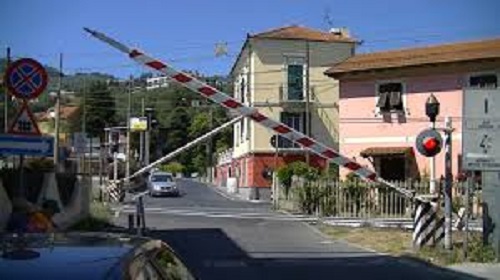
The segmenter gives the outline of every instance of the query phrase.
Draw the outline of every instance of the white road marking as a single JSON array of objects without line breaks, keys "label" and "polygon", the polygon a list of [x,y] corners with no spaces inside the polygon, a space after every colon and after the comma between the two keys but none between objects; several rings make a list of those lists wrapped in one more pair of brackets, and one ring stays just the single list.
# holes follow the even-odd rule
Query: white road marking
[{"label": "white road marking", "polygon": [[[258,219],[265,220],[288,221],[316,221],[316,218],[304,215],[284,215],[279,213],[254,211],[250,212],[246,211],[246,209],[233,209],[229,208],[223,209],[215,209],[215,211],[211,209],[197,208],[182,208],[180,209],[174,208],[146,207],[144,212],[151,214],[158,214],[182,216],[202,217],[211,218],[221,218],[244,219]],[[136,210],[134,206],[129,206],[121,209],[121,213],[127,214],[131,213],[135,213]]]}]

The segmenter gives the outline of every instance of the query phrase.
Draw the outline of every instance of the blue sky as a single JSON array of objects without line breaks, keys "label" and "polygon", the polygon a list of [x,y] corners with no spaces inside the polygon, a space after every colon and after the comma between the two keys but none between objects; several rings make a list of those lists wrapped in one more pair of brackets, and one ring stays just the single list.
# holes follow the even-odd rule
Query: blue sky
[{"label": "blue sky", "polygon": [[[94,0],[78,1],[56,0],[17,0],[2,2],[0,20],[0,52],[5,53],[6,46],[11,46],[14,57],[31,57],[53,66],[58,66],[58,52],[64,52],[64,67],[66,72],[99,71],[125,77],[131,74],[137,75],[145,70],[135,65],[124,56],[85,34],[81,27],[89,27],[104,32],[130,45],[138,47],[160,58],[174,60],[173,64],[180,68],[197,70],[210,74],[227,74],[248,32],[255,33],[277,27],[296,24],[325,30],[329,27],[324,18],[327,9],[335,27],[347,27],[357,38],[366,42],[358,51],[363,52],[491,37],[500,37],[500,0],[426,0],[412,1],[390,0],[365,1],[357,0],[342,1],[308,0],[265,0],[239,1],[231,0],[215,1],[187,0],[174,1],[164,0]],[[217,42],[228,42],[230,57],[214,58],[214,47]]]}]

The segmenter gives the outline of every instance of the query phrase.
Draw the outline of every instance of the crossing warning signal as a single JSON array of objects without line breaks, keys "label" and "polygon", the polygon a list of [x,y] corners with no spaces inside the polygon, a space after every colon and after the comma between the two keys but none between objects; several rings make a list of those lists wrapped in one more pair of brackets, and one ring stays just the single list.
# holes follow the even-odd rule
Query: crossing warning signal
[{"label": "crossing warning signal", "polygon": [[417,136],[416,143],[416,147],[419,152],[423,155],[427,157],[433,157],[440,153],[442,149],[443,144],[443,140],[439,132],[432,129],[428,129],[423,131]]}]

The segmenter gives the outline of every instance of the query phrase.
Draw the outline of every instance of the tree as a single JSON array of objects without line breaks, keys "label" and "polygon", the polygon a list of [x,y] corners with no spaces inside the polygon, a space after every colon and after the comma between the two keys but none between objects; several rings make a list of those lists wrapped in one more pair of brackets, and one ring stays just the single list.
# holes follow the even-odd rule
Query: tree
[{"label": "tree", "polygon": [[170,162],[170,163],[162,165],[160,168],[161,170],[167,172],[175,174],[173,175],[181,174],[183,173],[185,168],[181,163],[177,162]]},{"label": "tree", "polygon": [[[107,126],[115,125],[115,116],[116,110],[115,105],[115,101],[110,92],[106,83],[100,82],[96,82],[91,84],[86,102],[86,130],[89,135],[93,137],[99,137],[103,135],[104,129]],[[82,111],[83,102],[80,105]]]}]

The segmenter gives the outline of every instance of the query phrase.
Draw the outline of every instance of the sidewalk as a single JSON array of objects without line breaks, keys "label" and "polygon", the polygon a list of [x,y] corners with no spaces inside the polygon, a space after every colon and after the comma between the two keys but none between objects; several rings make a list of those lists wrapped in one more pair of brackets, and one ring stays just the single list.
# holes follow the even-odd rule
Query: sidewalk
[{"label": "sidewalk", "polygon": [[251,200],[247,199],[239,194],[240,193],[230,193],[228,192],[226,187],[222,187],[208,182],[198,181],[205,184],[214,190],[220,195],[230,200],[234,201],[238,201],[256,203],[271,203],[270,201],[260,200]]},{"label": "sidewalk", "polygon": [[485,279],[500,279],[500,263],[465,263],[461,264],[457,264],[449,266],[446,268],[453,270],[469,274],[478,277]]}]

